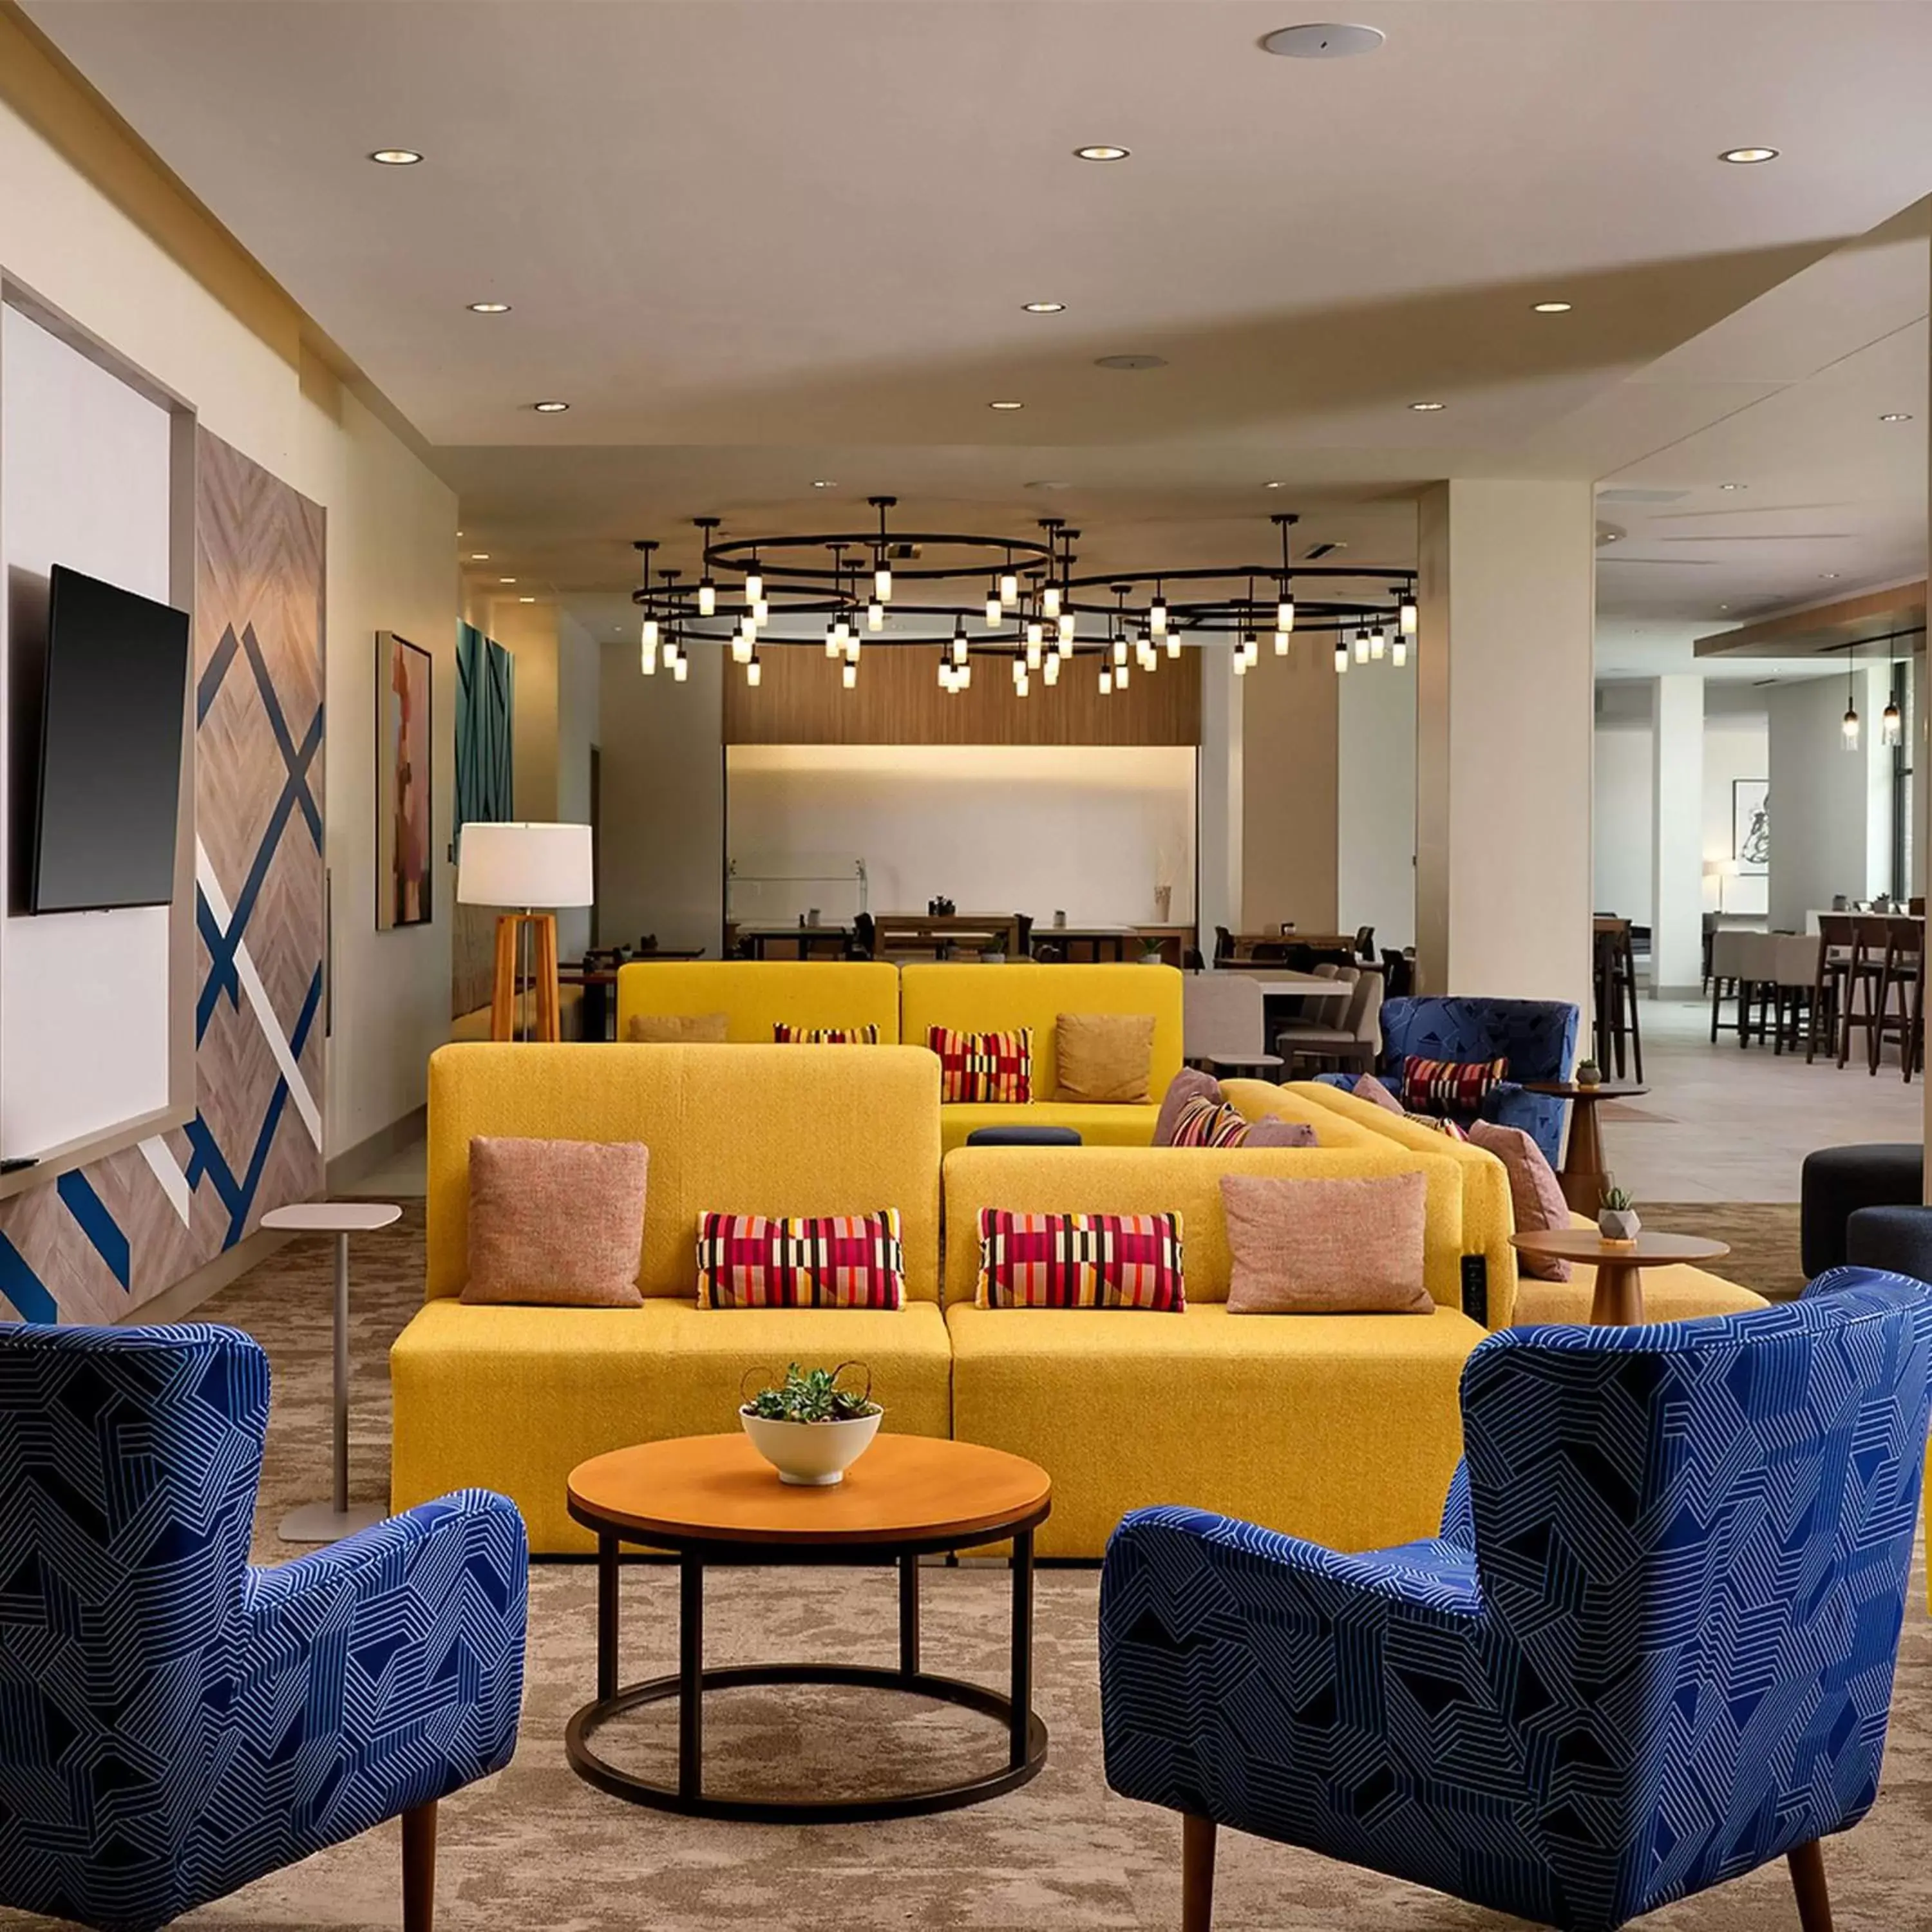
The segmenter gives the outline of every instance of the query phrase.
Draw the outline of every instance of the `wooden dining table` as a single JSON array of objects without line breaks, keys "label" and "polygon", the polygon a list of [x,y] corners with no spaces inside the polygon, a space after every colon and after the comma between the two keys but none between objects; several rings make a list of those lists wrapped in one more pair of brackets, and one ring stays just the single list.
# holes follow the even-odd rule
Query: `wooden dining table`
[{"label": "wooden dining table", "polygon": [[957,950],[980,955],[1002,952],[1009,960],[1020,957],[1022,919],[1016,913],[955,913],[945,914],[882,913],[874,916],[874,954],[885,958],[897,950],[929,952],[935,958],[949,957]]}]

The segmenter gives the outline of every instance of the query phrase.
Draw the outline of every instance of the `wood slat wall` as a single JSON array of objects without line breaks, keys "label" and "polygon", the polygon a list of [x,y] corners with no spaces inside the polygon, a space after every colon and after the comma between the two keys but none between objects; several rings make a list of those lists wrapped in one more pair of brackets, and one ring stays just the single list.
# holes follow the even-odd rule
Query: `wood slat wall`
[{"label": "wood slat wall", "polygon": [[975,654],[970,688],[950,696],[936,682],[943,646],[871,644],[864,650],[856,688],[844,690],[838,668],[818,647],[769,646],[761,653],[761,686],[748,688],[740,666],[725,664],[722,736],[725,744],[983,744],[1198,746],[1200,738],[1199,654],[1192,647],[1150,675],[1135,669],[1127,690],[1102,698],[1098,689],[1099,658],[1090,652],[1064,664],[1059,685],[1049,689],[1036,673],[1027,699],[1015,696],[1008,658]]}]

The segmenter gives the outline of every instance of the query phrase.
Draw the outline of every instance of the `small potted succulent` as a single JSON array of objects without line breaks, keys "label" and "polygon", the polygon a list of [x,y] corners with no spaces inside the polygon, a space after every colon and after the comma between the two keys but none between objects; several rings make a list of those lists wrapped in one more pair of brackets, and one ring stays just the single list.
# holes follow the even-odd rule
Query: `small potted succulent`
[{"label": "small potted succulent", "polygon": [[1586,1058],[1577,1064],[1574,1076],[1575,1084],[1580,1086],[1593,1088],[1601,1084],[1602,1074],[1600,1067],[1593,1058]]},{"label": "small potted succulent", "polygon": [[1612,1185],[1604,1190],[1598,1222],[1600,1234],[1605,1241],[1634,1243],[1642,1227],[1630,1195],[1623,1188]]},{"label": "small potted succulent", "polygon": [[[777,1470],[781,1482],[801,1486],[831,1486],[842,1483],[845,1472],[869,1446],[880,1427],[884,1409],[872,1396],[871,1372],[864,1364],[847,1362],[832,1368],[802,1369],[794,1361],[781,1382],[769,1384],[740,1404],[740,1423],[755,1450]],[[848,1372],[864,1376],[862,1388],[851,1386]]]}]

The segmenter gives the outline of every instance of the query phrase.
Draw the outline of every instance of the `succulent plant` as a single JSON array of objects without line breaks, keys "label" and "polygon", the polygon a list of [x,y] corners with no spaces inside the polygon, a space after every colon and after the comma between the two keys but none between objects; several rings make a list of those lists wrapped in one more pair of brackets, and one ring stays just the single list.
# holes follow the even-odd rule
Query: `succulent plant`
[{"label": "succulent plant", "polygon": [[1604,1189],[1601,1196],[1601,1206],[1604,1210],[1615,1213],[1630,1212],[1634,1207],[1634,1199],[1627,1190],[1622,1187],[1614,1185]]},{"label": "succulent plant", "polygon": [[[742,1404],[745,1412],[764,1420],[809,1423],[855,1420],[880,1412],[880,1406],[872,1400],[872,1378],[868,1367],[862,1363],[845,1362],[833,1368],[803,1369],[794,1361],[789,1365],[782,1382],[763,1388]],[[862,1372],[866,1379],[862,1390],[842,1386],[840,1379],[848,1370]]]}]

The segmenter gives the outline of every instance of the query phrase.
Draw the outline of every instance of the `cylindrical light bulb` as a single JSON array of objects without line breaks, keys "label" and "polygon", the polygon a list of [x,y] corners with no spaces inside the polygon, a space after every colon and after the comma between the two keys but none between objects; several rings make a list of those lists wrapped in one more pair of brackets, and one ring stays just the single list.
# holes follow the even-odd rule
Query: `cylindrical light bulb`
[{"label": "cylindrical light bulb", "polygon": [[1016,574],[1008,572],[1000,577],[998,586],[998,596],[1003,602],[1016,602],[1018,595],[1018,585]]},{"label": "cylindrical light bulb", "polygon": [[883,604],[875,597],[868,605],[866,614],[866,628],[869,632],[878,633],[884,629],[885,614]]},{"label": "cylindrical light bulb", "polygon": [[1882,743],[1887,747],[1896,747],[1902,742],[1902,717],[1894,693],[1888,694],[1888,703],[1882,717]]},{"label": "cylindrical light bulb", "polygon": [[744,594],[747,602],[755,604],[764,598],[764,581],[760,573],[754,569],[746,577]]},{"label": "cylindrical light bulb", "polygon": [[874,596],[881,602],[890,600],[892,592],[892,578],[890,568],[882,563],[875,569],[874,580]]},{"label": "cylindrical light bulb", "polygon": [[1360,664],[1368,662],[1370,653],[1370,645],[1369,634],[1366,628],[1358,628],[1354,640],[1354,652],[1355,661]]},{"label": "cylindrical light bulb", "polygon": [[1024,648],[1024,662],[1029,670],[1040,669],[1042,662],[1043,649],[1042,641],[1035,637],[1029,636]]},{"label": "cylindrical light bulb", "polygon": [[671,668],[674,681],[682,683],[687,681],[689,659],[681,653]]},{"label": "cylindrical light bulb", "polygon": [[1025,640],[1028,646],[1037,647],[1044,642],[1044,626],[1037,620],[1029,621],[1026,628]]},{"label": "cylindrical light bulb", "polygon": [[1073,657],[1075,647],[1073,639],[1070,634],[1060,632],[1057,637],[1058,656],[1064,660]]},{"label": "cylindrical light bulb", "polygon": [[740,635],[748,641],[755,640],[759,622],[754,611],[747,610],[740,620]]},{"label": "cylindrical light bulb", "polygon": [[855,633],[846,639],[843,649],[848,665],[856,665],[860,659],[862,647],[862,640]]},{"label": "cylindrical light bulb", "polygon": [[1116,689],[1124,690],[1129,687],[1130,679],[1130,670],[1126,665],[1122,664],[1114,668],[1114,676]]},{"label": "cylindrical light bulb", "polygon": [[1127,662],[1128,649],[1126,640],[1124,636],[1117,636],[1113,641],[1112,647],[1112,661],[1116,668],[1124,665]]},{"label": "cylindrical light bulb", "polygon": [[646,616],[643,621],[640,634],[640,646],[646,652],[654,652],[657,648],[660,638],[660,628],[657,620],[653,616]]},{"label": "cylindrical light bulb", "polygon": [[1291,638],[1288,632],[1277,628],[1274,635],[1274,652],[1279,657],[1284,657],[1288,655],[1291,645]]},{"label": "cylindrical light bulb", "polygon": [[1163,599],[1157,598],[1150,606],[1148,614],[1148,625],[1151,634],[1156,638],[1165,636],[1167,630],[1168,612]]},{"label": "cylindrical light bulb", "polygon": [[713,580],[707,575],[701,579],[698,588],[698,612],[700,616],[707,618],[715,615],[716,607],[716,587]]},{"label": "cylindrical light bulb", "polygon": [[657,668],[657,649],[655,642],[647,641],[640,647],[640,668],[641,674],[646,676],[654,675]]},{"label": "cylindrical light bulb", "polygon": [[1107,665],[1102,668],[1099,675],[1098,682],[1100,692],[1103,697],[1111,695],[1113,689],[1114,682],[1112,666]]},{"label": "cylindrical light bulb", "polygon": [[836,628],[829,626],[824,646],[826,656],[829,658],[836,658],[842,653],[843,641]]},{"label": "cylindrical light bulb", "polygon": [[734,662],[741,664],[748,664],[751,660],[753,652],[752,638],[742,634],[733,638],[730,646],[731,654]]},{"label": "cylindrical light bulb", "polygon": [[970,659],[958,668],[956,674],[956,688],[962,691],[970,688],[972,680],[972,668]]},{"label": "cylindrical light bulb", "polygon": [[664,640],[662,647],[662,660],[664,668],[668,670],[674,670],[676,666],[682,661],[682,655],[674,640],[668,639]]},{"label": "cylindrical light bulb", "polygon": [[853,634],[853,629],[847,616],[842,612],[837,617],[832,628],[832,635],[834,641],[842,650]]},{"label": "cylindrical light bulb", "polygon": [[1405,637],[1399,633],[1393,640],[1390,655],[1392,664],[1398,669],[1406,666],[1408,656],[1408,642]]},{"label": "cylindrical light bulb", "polygon": [[1042,674],[1045,682],[1050,687],[1056,686],[1059,677],[1061,659],[1056,656],[1047,658],[1045,662]]},{"label": "cylindrical light bulb", "polygon": [[1402,634],[1414,635],[1418,628],[1418,611],[1414,594],[1412,589],[1402,592],[1399,608],[1399,629]]},{"label": "cylindrical light bulb", "polygon": [[1258,635],[1251,632],[1245,637],[1243,649],[1249,668],[1252,668],[1258,665],[1259,659],[1259,648]]},{"label": "cylindrical light bulb", "polygon": [[1244,649],[1238,646],[1233,655],[1232,669],[1235,676],[1243,678],[1246,676],[1250,667]]},{"label": "cylindrical light bulb", "polygon": [[985,613],[986,623],[990,626],[997,627],[1002,621],[1003,610],[1001,602],[998,596],[990,594],[986,602]]},{"label": "cylindrical light bulb", "polygon": [[1337,675],[1346,673],[1349,667],[1349,658],[1347,642],[1345,637],[1338,632],[1334,651],[1334,668]]},{"label": "cylindrical light bulb", "polygon": [[1166,635],[1166,652],[1169,659],[1178,659],[1181,654],[1182,640],[1178,633],[1170,632]]},{"label": "cylindrical light bulb", "polygon": [[1842,730],[1845,748],[1850,751],[1858,748],[1860,736],[1860,721],[1858,714],[1855,707],[1847,709],[1842,722]]},{"label": "cylindrical light bulb", "polygon": [[746,681],[748,686],[756,688],[760,684],[762,668],[760,661],[754,655],[746,664]]},{"label": "cylindrical light bulb", "polygon": [[1292,633],[1295,620],[1295,605],[1292,596],[1284,594],[1278,603],[1276,629],[1285,634]]},{"label": "cylindrical light bulb", "polygon": [[849,691],[856,688],[857,680],[857,667],[855,662],[848,662],[842,668],[842,682],[844,688]]},{"label": "cylindrical light bulb", "polygon": [[752,608],[752,614],[756,623],[761,627],[770,622],[770,605],[768,601],[761,597],[754,601]]},{"label": "cylindrical light bulb", "polygon": [[1064,613],[1058,620],[1058,634],[1059,641],[1064,644],[1070,644],[1075,639],[1076,621],[1075,614],[1070,610]]},{"label": "cylindrical light bulb", "polygon": [[1385,654],[1388,641],[1387,632],[1384,626],[1378,623],[1370,631],[1370,656],[1376,660],[1381,660]]},{"label": "cylindrical light bulb", "polygon": [[969,653],[968,641],[962,626],[956,631],[952,642],[952,661],[955,666],[963,665],[968,661]]},{"label": "cylindrical light bulb", "polygon": [[1048,618],[1058,617],[1061,608],[1061,596],[1059,586],[1049,583],[1042,592],[1042,608],[1044,616]]}]

